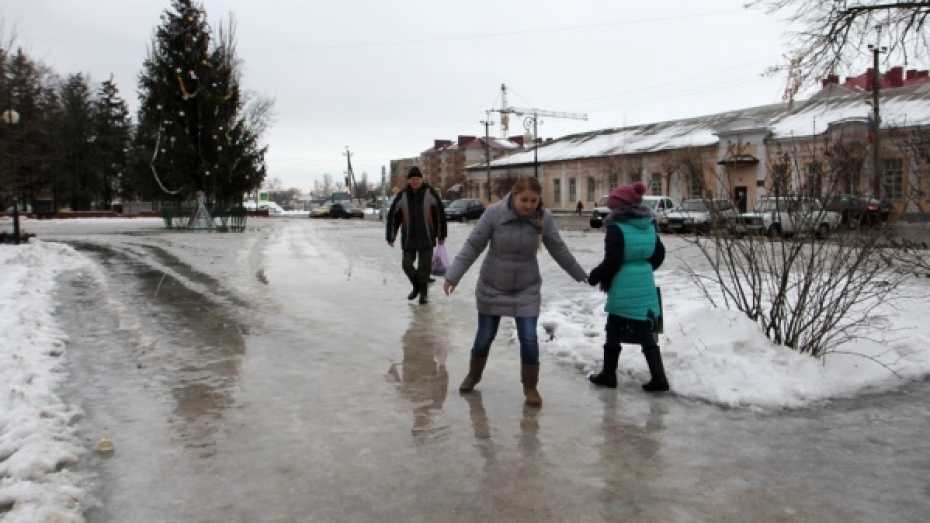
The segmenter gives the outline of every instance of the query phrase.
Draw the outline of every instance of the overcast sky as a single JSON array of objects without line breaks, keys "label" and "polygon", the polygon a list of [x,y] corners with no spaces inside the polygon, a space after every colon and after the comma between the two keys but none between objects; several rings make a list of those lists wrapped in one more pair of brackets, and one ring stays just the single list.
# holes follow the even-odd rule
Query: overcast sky
[{"label": "overcast sky", "polygon": [[[588,120],[540,118],[539,135],[547,139],[597,129],[664,121],[781,101],[783,78],[765,78],[760,73],[783,59],[786,25],[778,16],[741,7],[748,0],[653,0],[637,2],[609,0],[537,0],[532,2],[473,0],[466,2],[394,0],[205,0],[204,5],[214,30],[232,14],[238,25],[238,54],[244,62],[243,86],[275,100],[275,122],[267,135],[269,178],[279,178],[285,186],[310,190],[325,172],[340,180],[346,170],[346,146],[351,151],[354,172],[377,182],[391,159],[417,156],[437,139],[455,139],[460,135],[483,135],[486,111],[501,108],[501,84],[507,84],[509,106],[587,114]],[[135,115],[137,77],[161,13],[170,7],[170,0],[3,0],[0,6],[4,36],[15,35],[17,44],[60,74],[87,73],[97,83],[112,75]],[[524,134],[522,119],[511,118],[510,136]],[[492,112],[492,135],[500,135],[499,116]]]}]

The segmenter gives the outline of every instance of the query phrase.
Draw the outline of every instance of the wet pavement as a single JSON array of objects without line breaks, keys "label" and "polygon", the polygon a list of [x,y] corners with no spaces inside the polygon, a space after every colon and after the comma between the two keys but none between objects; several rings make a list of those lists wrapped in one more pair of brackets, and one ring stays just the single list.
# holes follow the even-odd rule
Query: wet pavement
[{"label": "wet pavement", "polygon": [[[206,235],[186,252],[207,265],[177,254],[181,233],[40,233],[41,239],[66,241],[99,263],[103,278],[89,271],[64,274],[58,315],[70,337],[68,353],[72,377],[64,396],[86,410],[78,425],[90,448],[104,434],[118,445],[112,456],[91,453],[81,469],[98,504],[85,514],[90,522],[159,521],[287,522],[294,521],[412,522],[455,521],[811,521],[824,522],[923,521],[930,512],[930,382],[914,383],[892,392],[832,402],[807,409],[782,411],[728,409],[675,396],[650,396],[628,381],[615,391],[592,388],[577,367],[544,359],[539,386],[545,402],[541,409],[524,408],[516,347],[508,346],[508,322],[504,322],[478,393],[459,395],[457,387],[467,369],[468,349],[474,332],[473,269],[452,297],[440,296],[436,285],[428,307],[407,302],[399,251],[386,247],[378,221],[263,220],[244,234]],[[459,245],[473,225],[451,224],[450,243]],[[239,242],[235,257],[209,244]],[[596,250],[577,249],[585,267],[598,256]],[[570,246],[589,241],[581,232],[566,232]]]}]

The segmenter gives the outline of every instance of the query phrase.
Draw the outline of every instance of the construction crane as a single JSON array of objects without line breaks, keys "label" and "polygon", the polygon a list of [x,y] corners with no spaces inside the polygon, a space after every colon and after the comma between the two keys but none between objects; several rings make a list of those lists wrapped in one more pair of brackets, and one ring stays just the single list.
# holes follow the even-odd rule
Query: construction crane
[{"label": "construction crane", "polygon": [[492,109],[491,111],[500,113],[501,117],[501,133],[503,138],[507,137],[509,126],[509,115],[512,114],[520,116],[526,116],[524,123],[525,130],[529,131],[529,124],[532,123],[532,127],[534,146],[534,176],[538,177],[538,155],[537,150],[539,145],[538,140],[538,121],[539,117],[569,118],[571,119],[588,120],[587,115],[582,113],[560,112],[529,108],[511,107],[507,105],[506,88],[506,84],[501,84],[502,96],[502,109]]},{"label": "construction crane", "polygon": [[[577,119],[586,121],[588,118],[586,114],[580,113],[562,112],[543,110],[535,108],[530,108],[512,107],[508,106],[507,98],[506,85],[502,83],[501,88],[502,93],[501,98],[501,109],[492,109],[491,112],[498,112],[501,116],[501,138],[507,138],[509,129],[509,115],[526,116],[531,117],[534,123],[540,117],[547,117]],[[537,137],[535,123],[534,124],[534,139]]]}]

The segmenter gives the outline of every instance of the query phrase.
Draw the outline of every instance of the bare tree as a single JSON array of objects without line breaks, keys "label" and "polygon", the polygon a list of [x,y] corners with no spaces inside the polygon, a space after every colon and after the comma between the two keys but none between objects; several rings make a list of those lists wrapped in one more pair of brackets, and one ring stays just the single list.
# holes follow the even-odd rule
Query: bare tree
[{"label": "bare tree", "polygon": [[502,198],[510,192],[520,175],[509,171],[508,171],[503,174],[492,179],[492,194],[498,199]]},{"label": "bare tree", "polygon": [[[687,261],[688,272],[712,305],[736,309],[758,324],[766,336],[774,342],[815,357],[821,357],[836,351],[841,344],[856,338],[884,339],[889,335],[873,327],[875,305],[887,301],[892,294],[909,276],[896,261],[893,247],[886,242],[887,230],[882,227],[866,230],[833,231],[828,242],[817,237],[811,227],[808,234],[797,233],[789,236],[752,235],[739,227],[744,223],[739,218],[733,226],[716,228],[706,235],[684,238],[699,249],[703,256]],[[797,176],[797,155],[784,151],[774,151],[767,160],[768,176],[765,182],[770,194],[784,200],[811,198],[811,192]],[[820,157],[821,163],[844,165],[845,161],[834,158],[843,151],[834,147],[831,159]],[[814,210],[811,219],[819,223],[823,210]],[[718,180],[717,186],[726,186],[726,180]]]},{"label": "bare tree", "polygon": [[847,74],[860,68],[871,44],[887,48],[886,63],[910,63],[913,57],[925,56],[929,53],[927,18],[930,14],[930,1],[862,0],[855,1],[841,0],[828,1],[816,0],[753,0],[747,6],[765,8],[769,13],[788,12],[788,21],[797,26],[797,30],[791,32],[791,46],[786,57],[788,63],[771,67],[770,73],[787,72],[785,98],[791,100],[804,88],[832,74]]}]

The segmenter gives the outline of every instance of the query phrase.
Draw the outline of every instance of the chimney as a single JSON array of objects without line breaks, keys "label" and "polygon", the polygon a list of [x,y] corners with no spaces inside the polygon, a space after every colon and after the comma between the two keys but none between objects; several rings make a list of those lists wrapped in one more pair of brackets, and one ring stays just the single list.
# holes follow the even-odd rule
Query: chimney
[{"label": "chimney", "polygon": [[903,86],[903,68],[899,66],[891,68],[887,71],[884,77],[883,85],[892,88],[898,88]]},{"label": "chimney", "polygon": [[917,73],[919,72],[915,69],[908,69],[906,72],[905,80],[912,80],[917,78]]},{"label": "chimney", "polygon": [[451,140],[442,140],[436,139],[438,140],[434,140],[434,149],[438,151],[439,150],[452,144]]},{"label": "chimney", "polygon": [[839,82],[839,78],[836,74],[831,74],[822,80],[822,88],[826,88],[829,85],[837,85]]},{"label": "chimney", "polygon": [[470,142],[475,140],[475,136],[458,135],[458,144],[460,147],[465,145]]},{"label": "chimney", "polygon": [[509,141],[520,146],[521,148],[524,147],[524,140],[522,135],[520,136],[512,136],[508,138]]}]

